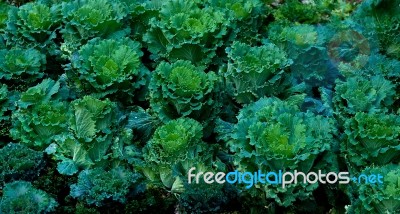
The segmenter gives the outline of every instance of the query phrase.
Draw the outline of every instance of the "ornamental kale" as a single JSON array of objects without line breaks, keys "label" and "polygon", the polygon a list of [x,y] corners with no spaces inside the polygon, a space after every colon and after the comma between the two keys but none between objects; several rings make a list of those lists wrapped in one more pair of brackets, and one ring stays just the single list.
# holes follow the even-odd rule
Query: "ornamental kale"
[{"label": "ornamental kale", "polygon": [[1,4],[0,2],[0,31],[2,34],[6,32],[7,23],[9,16],[9,10],[11,10],[12,6],[8,4],[2,2]]},{"label": "ornamental kale", "polygon": [[46,65],[46,59],[45,55],[34,49],[28,49],[14,48],[10,50],[0,50],[0,79],[10,80],[13,79],[18,80],[21,82],[26,82],[24,81],[33,82],[42,78],[44,75],[43,70]]},{"label": "ornamental kale", "polygon": [[135,184],[140,176],[137,174],[130,171],[132,170],[119,167],[107,171],[101,168],[96,168],[82,171],[78,177],[78,184],[71,184],[71,190],[70,195],[75,198],[79,198],[79,199],[84,200],[90,205],[95,203],[98,207],[108,199],[110,199],[114,201],[118,201],[122,203],[126,202],[126,197],[129,192],[130,188]]},{"label": "ornamental kale", "polygon": [[3,190],[3,195],[1,199],[0,206],[0,213],[25,213],[29,214],[40,213],[51,213],[58,205],[54,198],[53,198],[45,192],[41,190],[34,188],[31,183],[23,181],[17,181],[10,183],[6,184]]},{"label": "ornamental kale", "polygon": [[124,20],[129,11],[122,2],[115,0],[75,0],[73,1],[63,2],[61,5],[61,10],[63,23],[63,27],[61,31],[64,41],[61,45],[61,49],[66,56],[70,56],[77,51],[78,48],[92,38],[98,37],[107,38],[117,31],[123,30]]},{"label": "ornamental kale", "polygon": [[[229,36],[229,41],[238,41],[245,42],[251,44],[255,44],[261,41],[264,33],[266,32],[266,28],[263,24],[270,13],[271,12],[271,8],[261,0],[209,0],[207,6],[215,8],[224,13],[230,24],[228,36]],[[221,61],[221,59],[217,59],[215,60]]]},{"label": "ornamental kale", "polygon": [[382,52],[391,57],[399,59],[400,47],[399,31],[400,23],[400,16],[398,12],[400,8],[398,0],[389,1],[377,0],[369,0],[362,4],[355,14],[355,19],[361,22],[365,22],[365,25],[369,28],[371,33],[375,33],[379,40],[379,47]]},{"label": "ornamental kale", "polygon": [[59,51],[55,41],[56,37],[56,30],[58,30],[60,26],[60,9],[59,5],[54,5],[50,6],[36,2],[30,2],[19,7],[18,10],[13,10],[14,13],[10,13],[10,19],[7,31],[13,35],[8,38],[8,43],[13,43],[25,47],[36,47],[43,50],[43,52],[47,52],[52,55],[56,55]]},{"label": "ornamental kale", "polygon": [[391,81],[387,80],[382,76],[373,76],[368,79],[361,77],[352,77],[348,78],[345,82],[338,81],[335,89],[336,93],[333,98],[333,102],[335,106],[338,117],[344,118],[349,116],[354,115],[358,112],[374,113],[375,112],[386,112],[388,107],[392,105],[395,99],[395,85]]},{"label": "ornamental kale", "polygon": [[[400,213],[398,185],[400,153],[400,0],[149,0],[4,0],[0,5],[0,213],[228,213]],[[381,173],[384,183],[377,185],[357,184],[355,177],[362,174]],[[284,173],[302,176],[289,184],[283,182]],[[237,171],[236,183],[226,174]],[[333,183],[329,172],[336,173],[338,179]],[[276,173],[263,182],[263,174]],[[349,184],[343,172],[349,172]]]},{"label": "ornamental kale", "polygon": [[180,194],[178,199],[179,203],[179,207],[183,212],[188,213],[214,213],[226,209],[230,205],[229,202],[235,198],[237,193],[233,187],[227,184],[223,185],[215,183],[210,185],[202,181],[198,184],[185,184],[185,191],[181,194]]},{"label": "ornamental kale", "polygon": [[358,213],[370,212],[383,214],[384,213],[396,213],[400,211],[400,170],[399,165],[390,164],[380,167],[369,167],[362,171],[362,173],[367,174],[377,174],[384,175],[381,181],[382,183],[359,185],[355,193],[358,193],[358,198],[355,194],[353,204],[347,208],[347,213],[351,214]]},{"label": "ornamental kale", "polygon": [[[243,108],[237,118],[239,122],[230,129],[223,129],[220,125],[216,129],[222,133],[221,137],[227,143],[231,151],[235,154],[233,162],[239,171],[255,172],[259,169],[266,171],[293,170],[297,170],[303,172],[309,172],[312,168],[316,159],[331,148],[331,144],[333,143],[334,123],[332,119],[323,117],[309,112],[301,112],[298,107],[301,103],[301,99],[293,97],[290,101],[283,101],[277,98],[263,98]],[[257,189],[265,194],[267,198],[273,199],[279,205],[287,207],[297,200],[306,200],[312,197],[312,191],[317,187],[315,184],[293,185],[284,190],[282,187],[270,184],[263,186],[258,186]],[[259,197],[261,193],[253,190],[252,197]]]},{"label": "ornamental kale", "polygon": [[106,40],[93,39],[87,44],[81,47],[79,51],[79,56],[73,56],[71,60],[71,68],[73,72],[69,75],[73,78],[81,88],[77,88],[84,93],[90,92],[95,94],[99,97],[103,97],[112,94],[117,94],[122,99],[126,99],[126,96],[133,97],[139,88],[146,84],[146,79],[147,71],[140,61],[140,57],[144,54],[140,50],[140,44],[129,39],[117,40],[112,39]]},{"label": "ornamental kale", "polygon": [[68,129],[67,121],[68,123],[68,104],[60,100],[60,97],[58,93],[60,88],[60,83],[50,79],[45,79],[44,81],[36,86],[30,88],[25,92],[22,93],[19,101],[17,110],[13,112],[12,119],[13,127],[10,131],[11,136],[16,140],[28,146],[28,147],[42,150],[50,144],[58,137],[64,135]]},{"label": "ornamental kale", "polygon": [[211,62],[216,55],[216,49],[223,44],[222,39],[227,33],[227,26],[230,22],[226,18],[223,12],[213,7],[203,7],[199,1],[175,0],[163,2],[160,8],[158,15],[150,20],[150,28],[142,39],[147,43],[149,51],[153,54],[155,59],[164,58],[168,58],[172,60],[187,60],[196,65],[205,65]]},{"label": "ornamental kale", "polygon": [[203,67],[194,65],[188,61],[179,60],[173,63],[167,63],[163,62],[159,64],[153,73],[151,81],[149,85],[150,95],[150,105],[162,121],[167,121],[181,117],[189,117],[203,122],[212,119],[213,115],[217,109],[217,100],[215,90],[217,87],[217,77],[214,72],[205,73]]},{"label": "ornamental kale", "polygon": [[108,157],[107,153],[109,152],[114,136],[113,130],[116,120],[116,107],[111,101],[107,100],[102,101],[86,95],[83,99],[78,99],[71,103],[72,111],[68,119],[69,128],[69,132],[55,139],[55,143],[53,143],[46,148],[46,153],[53,155],[55,159],[61,161],[58,164],[57,170],[62,174],[71,175],[76,173],[81,169],[86,169],[98,165],[102,166]]},{"label": "ornamental kale", "polygon": [[183,164],[188,161],[191,163],[197,163],[197,161],[204,160],[206,156],[201,154],[206,154],[207,150],[207,146],[202,140],[203,133],[201,124],[193,119],[181,118],[176,120],[171,120],[164,125],[157,128],[152,138],[143,149],[143,154],[145,165],[143,169],[146,175],[152,180],[157,181],[161,181],[167,188],[171,188],[174,182],[176,181],[173,174],[173,169],[178,165]]},{"label": "ornamental kale", "polygon": [[321,23],[326,22],[333,18],[340,18],[349,16],[353,9],[354,9],[353,5],[349,2],[341,0],[335,1],[324,0],[312,1],[308,1],[286,0],[283,4],[278,6],[277,10],[273,12],[275,18],[289,21],[295,23],[305,23],[309,24],[314,23]]},{"label": "ornamental kale", "polygon": [[248,103],[253,102],[264,96],[275,96],[284,93],[285,89],[289,85],[287,76],[285,70],[290,64],[285,52],[273,44],[272,43],[268,43],[260,47],[254,47],[238,42],[234,42],[231,48],[227,48],[228,57],[230,60],[227,66],[227,71],[222,73],[226,80],[226,86],[228,91],[235,99],[239,103]]},{"label": "ornamental kale", "polygon": [[10,143],[0,149],[0,183],[6,183],[15,180],[28,180],[37,177],[41,169],[45,163],[43,159],[43,153],[30,149],[25,146],[21,144]]},{"label": "ornamental kale", "polygon": [[392,162],[397,164],[400,160],[398,158],[400,154],[400,116],[395,114],[371,113],[357,112],[354,117],[347,119],[344,125],[345,129],[345,140],[342,144],[342,152],[353,167],[360,167],[372,164],[376,166],[384,165]]}]

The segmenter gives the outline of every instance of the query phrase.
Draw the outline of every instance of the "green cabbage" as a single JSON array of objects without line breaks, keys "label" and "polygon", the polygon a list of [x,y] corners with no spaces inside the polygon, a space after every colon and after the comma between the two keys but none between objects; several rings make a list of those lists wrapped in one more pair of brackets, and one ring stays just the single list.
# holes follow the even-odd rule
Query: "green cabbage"
[{"label": "green cabbage", "polygon": [[61,45],[61,49],[66,56],[70,56],[77,51],[80,46],[84,44],[89,40],[96,37],[106,38],[116,32],[124,28],[124,20],[128,14],[129,8],[122,2],[114,0],[75,0],[73,1],[66,1],[61,4],[61,11],[63,19],[63,26],[61,31],[64,41]]},{"label": "green cabbage", "polygon": [[372,164],[381,166],[393,162],[399,163],[400,147],[400,116],[394,114],[372,113],[357,112],[354,117],[347,119],[344,125],[345,131],[344,131],[346,139],[342,144],[342,152],[352,166],[360,168],[364,166],[367,166]]},{"label": "green cabbage", "polygon": [[127,201],[126,197],[129,192],[130,188],[134,186],[140,176],[126,168],[118,167],[107,171],[101,168],[96,168],[82,171],[78,177],[78,181],[76,184],[72,184],[70,194],[74,198],[78,198],[78,199],[86,201],[89,205],[94,204],[100,207],[107,200],[117,201],[123,203]]},{"label": "green cabbage", "polygon": [[58,205],[54,198],[45,192],[41,190],[34,188],[31,183],[23,181],[17,181],[10,183],[6,184],[3,190],[3,193],[0,204],[0,213],[13,213],[17,212],[29,214],[42,213],[49,213],[53,212]]},{"label": "green cabbage", "polygon": [[124,99],[134,96],[138,89],[146,83],[146,76],[148,71],[144,68],[140,61],[140,59],[143,54],[140,49],[140,44],[127,38],[126,39],[114,40],[115,39],[103,40],[95,39],[80,48],[79,57],[72,57],[70,65],[73,72],[70,74],[71,78],[80,83],[80,87],[79,90],[83,93],[90,92],[97,95],[99,97],[104,97],[111,94],[116,94]]},{"label": "green cabbage", "polygon": [[115,126],[116,109],[115,104],[108,100],[99,100],[89,96],[86,96],[81,99],[78,99],[71,103],[72,111],[68,118],[68,126],[69,132],[54,139],[53,143],[46,148],[46,152],[54,157],[58,161],[57,170],[62,174],[71,175],[77,173],[79,170],[97,166],[102,166],[104,160],[108,158],[114,138],[118,138],[113,131]]},{"label": "green cabbage", "polygon": [[227,89],[232,95],[238,103],[250,103],[264,96],[272,96],[284,93],[284,90],[288,85],[285,69],[290,65],[290,60],[287,59],[286,53],[272,43],[268,43],[259,47],[254,47],[238,42],[234,42],[231,48],[227,48],[228,57],[230,60],[227,66],[227,71],[221,74],[226,78]]},{"label": "green cabbage", "polygon": [[221,39],[227,34],[227,26],[229,23],[223,12],[210,7],[203,7],[195,1],[181,0],[175,0],[162,3],[159,14],[150,20],[150,28],[142,39],[147,43],[149,50],[154,56],[154,58],[168,58],[172,60],[187,60],[197,65],[204,65],[212,61],[216,54],[216,49],[222,45]]},{"label": "green cabbage", "polygon": [[211,120],[216,109],[217,101],[215,91],[217,87],[217,77],[213,72],[205,73],[203,67],[197,67],[188,61],[179,60],[173,63],[161,62],[153,73],[149,87],[150,105],[160,118],[164,122],[184,116],[196,119],[202,122]]},{"label": "green cabbage", "polygon": [[10,143],[0,149],[0,183],[6,183],[15,180],[21,180],[19,179],[30,180],[36,178],[46,162],[43,159],[43,153],[30,149],[25,146],[21,144]]},{"label": "green cabbage", "polygon": [[[260,170],[264,172],[286,170],[291,171],[296,170],[306,173],[312,170],[316,159],[324,154],[325,151],[329,151],[334,142],[333,136],[335,129],[333,120],[310,112],[301,112],[298,105],[302,103],[301,97],[298,98],[294,97],[289,101],[283,101],[276,98],[263,98],[241,109],[237,117],[238,121],[233,127],[225,129],[218,125],[216,130],[220,132],[221,138],[227,143],[229,148],[234,154],[233,161],[238,170],[242,172],[256,172]],[[316,189],[319,184],[308,184],[290,185],[284,188],[278,185],[268,184],[258,185],[249,190],[251,196],[261,198],[263,194],[268,198],[273,200],[280,205],[287,207],[297,200],[307,200],[312,199],[312,191]]]},{"label": "green cabbage", "polygon": [[178,175],[174,172],[177,167],[181,167],[185,168],[184,173],[186,174],[190,167],[195,166],[203,168],[206,168],[210,166],[205,165],[205,160],[209,159],[206,151],[210,151],[202,140],[203,134],[203,129],[200,123],[192,119],[186,118],[181,118],[176,120],[171,120],[164,125],[157,128],[152,138],[143,149],[143,156],[145,163],[143,167],[143,171],[148,178],[154,182],[161,182],[168,188],[173,187],[175,192],[176,182],[180,182]]},{"label": "green cabbage", "polygon": [[[353,199],[352,204],[347,209],[347,213],[351,214],[360,213],[377,213],[381,214],[390,213],[398,213],[400,210],[400,170],[399,165],[389,164],[384,166],[378,167],[368,167],[361,172],[363,174],[368,176],[371,175],[375,175],[375,183],[362,183],[356,186],[355,192],[352,193],[356,196]],[[378,175],[383,176],[382,183],[378,183]],[[361,182],[364,182],[365,179],[361,179]],[[357,198],[356,193],[358,196]]]},{"label": "green cabbage", "polygon": [[44,149],[58,137],[64,135],[68,130],[68,104],[62,101],[59,97],[60,82],[56,82],[50,79],[46,79],[41,83],[36,86],[29,88],[27,91],[22,93],[19,101],[17,110],[12,113],[12,121],[13,125],[10,133],[13,138],[27,145],[28,147],[38,149]]},{"label": "green cabbage", "polygon": [[43,71],[46,65],[46,56],[40,52],[34,49],[14,48],[10,50],[0,50],[0,79],[20,81],[21,82],[30,81],[28,82],[33,82],[40,79],[45,75]]},{"label": "green cabbage", "polygon": [[10,14],[7,31],[12,34],[6,38],[10,44],[21,45],[19,46],[30,48],[32,47],[40,49],[44,52],[54,55],[59,54],[59,47],[56,41],[57,33],[56,31],[60,29],[60,9],[59,5],[48,5],[37,2],[29,2],[12,11]]}]

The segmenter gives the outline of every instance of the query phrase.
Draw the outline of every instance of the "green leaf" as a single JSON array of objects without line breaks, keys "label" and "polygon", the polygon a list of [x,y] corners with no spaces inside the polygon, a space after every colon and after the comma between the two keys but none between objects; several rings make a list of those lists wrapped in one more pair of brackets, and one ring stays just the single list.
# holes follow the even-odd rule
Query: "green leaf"
[{"label": "green leaf", "polygon": [[78,168],[73,160],[67,159],[68,160],[63,160],[63,161],[58,163],[57,165],[57,169],[60,174],[67,175],[72,175],[78,172]]},{"label": "green leaf", "polygon": [[92,117],[92,115],[88,110],[84,109],[76,109],[75,112],[75,116],[73,122],[72,127],[74,130],[77,137],[80,138],[84,139],[89,142],[96,133],[96,126],[95,122]]},{"label": "green leaf", "polygon": [[94,141],[94,145],[92,145],[92,148],[88,150],[88,154],[91,159],[92,160],[96,162],[105,159],[106,155],[107,152],[110,147],[112,138],[112,135],[110,135],[106,138],[100,139],[95,142]]}]

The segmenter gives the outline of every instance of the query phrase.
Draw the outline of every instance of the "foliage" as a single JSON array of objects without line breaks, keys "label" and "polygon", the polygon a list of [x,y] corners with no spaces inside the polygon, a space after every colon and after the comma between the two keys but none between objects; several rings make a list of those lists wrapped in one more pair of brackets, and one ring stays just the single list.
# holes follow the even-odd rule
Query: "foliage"
[{"label": "foliage", "polygon": [[10,131],[11,136],[16,140],[20,141],[28,146],[28,147],[38,149],[44,149],[56,138],[64,134],[67,130],[68,116],[67,118],[68,107],[67,103],[60,101],[59,97],[57,93],[60,88],[60,83],[50,79],[45,79],[42,83],[30,88],[25,92],[22,93],[19,101],[17,110],[13,112],[12,119],[13,127]]},{"label": "foliage", "polygon": [[63,24],[61,31],[64,40],[60,48],[66,56],[69,56],[76,52],[78,48],[92,38],[99,37],[106,38],[118,30],[123,30],[124,23],[123,21],[128,14],[128,8],[122,2],[115,0],[99,0],[101,1],[93,0],[77,0],[73,1],[61,2],[61,12]]},{"label": "foliage", "polygon": [[380,179],[382,183],[373,183],[364,185],[360,185],[356,191],[359,195],[358,199],[354,198],[353,205],[349,206],[347,212],[351,214],[356,213],[364,212],[385,213],[397,213],[400,209],[399,186],[399,177],[400,173],[398,165],[390,164],[384,166],[378,167],[369,167],[361,172],[365,174],[385,175]]},{"label": "foliage", "polygon": [[290,60],[288,60],[285,52],[271,43],[267,43],[260,47],[254,47],[238,42],[234,42],[231,48],[227,48],[228,57],[230,61],[227,66],[226,72],[222,73],[226,80],[226,88],[238,103],[245,103],[245,104],[253,102],[264,96],[275,96],[285,91],[285,87],[289,87],[285,70],[290,64]]},{"label": "foliage", "polygon": [[129,192],[130,187],[137,181],[139,175],[132,172],[126,169],[119,167],[111,170],[107,171],[101,168],[96,168],[82,171],[78,177],[78,183],[71,185],[71,196],[86,201],[89,205],[94,204],[100,206],[102,202],[108,199],[121,202],[126,202],[126,196]]},{"label": "foliage", "polygon": [[[219,11],[223,12],[228,20],[230,24],[228,36],[229,36],[229,41],[239,41],[246,42],[251,44],[255,44],[261,41],[263,35],[266,31],[264,24],[267,18],[271,12],[271,8],[261,0],[221,0],[209,0],[207,6],[215,8]],[[223,61],[220,59],[214,59],[218,61]]]},{"label": "foliage", "polygon": [[11,116],[11,112],[15,110],[15,106],[13,104],[17,98],[18,96],[18,92],[16,93],[15,91],[9,90],[8,86],[5,84],[0,84],[0,136],[2,136],[5,138],[2,140],[6,140],[8,138],[10,134],[9,129],[10,131],[11,120],[10,122]]},{"label": "foliage", "polygon": [[34,49],[28,49],[14,48],[10,50],[0,50],[0,69],[1,67],[0,79],[10,80],[13,79],[20,80],[20,82],[28,81],[32,82],[43,77],[44,75],[43,70],[46,65],[46,59],[45,55]]},{"label": "foliage", "polygon": [[399,115],[391,114],[357,112],[354,117],[347,119],[344,126],[346,139],[343,143],[343,154],[347,156],[349,161],[353,165],[360,167],[373,164],[376,166],[390,163],[394,160],[397,164],[400,151],[399,141],[400,119]]},{"label": "foliage", "polygon": [[[103,97],[112,94],[117,94],[126,99],[126,96],[133,96],[138,89],[146,83],[147,70],[142,65],[139,58],[143,55],[140,49],[140,44],[129,39],[119,40],[109,39],[111,40],[105,40],[93,39],[87,44],[81,47],[79,51],[79,56],[72,57],[71,62],[71,69],[75,72],[70,75],[72,80],[76,81],[78,85],[81,86],[78,90],[80,90],[84,93],[90,92],[97,95],[99,97]],[[76,80],[74,78],[76,75]]]},{"label": "foliage", "polygon": [[0,183],[6,183],[15,180],[19,179],[24,180],[28,180],[37,177],[40,171],[44,164],[43,153],[30,149],[25,146],[21,144],[10,143],[0,149],[0,172],[1,170],[0,179]]},{"label": "foliage", "polygon": [[367,22],[366,25],[370,28],[372,32],[375,32],[379,40],[380,45],[380,50],[386,54],[392,57],[399,59],[400,43],[399,37],[400,17],[398,11],[400,8],[398,0],[390,1],[381,1],[369,0],[364,3],[359,9],[355,15],[355,18],[361,20],[359,21]]},{"label": "foliage", "polygon": [[174,173],[174,169],[183,165],[188,167],[192,164],[204,163],[207,157],[205,154],[208,152],[206,144],[202,140],[202,127],[200,123],[192,119],[181,118],[179,119],[170,121],[156,129],[151,140],[146,145],[143,149],[143,156],[145,163],[143,169],[146,176],[151,180],[155,182],[160,182],[168,188],[173,187],[174,182],[180,182]]},{"label": "foliage", "polygon": [[30,2],[19,7],[18,10],[14,10],[10,14],[8,25],[8,32],[12,34],[7,40],[8,43],[18,45],[24,47],[33,47],[44,50],[42,52],[47,52],[52,55],[56,55],[59,50],[55,41],[56,37],[56,32],[60,26],[60,9],[59,5],[53,5],[51,6],[43,4],[39,2]]},{"label": "foliage", "polygon": [[55,209],[58,204],[55,199],[50,196],[45,192],[41,190],[34,188],[31,183],[23,181],[17,181],[10,183],[6,184],[3,190],[3,194],[0,205],[0,211],[3,213],[27,213],[31,214],[36,213],[49,213]]},{"label": "foliage", "polygon": [[376,112],[386,112],[388,107],[392,105],[394,101],[396,92],[395,91],[395,85],[381,76],[373,76],[368,79],[359,76],[357,77],[352,77],[348,78],[345,82],[337,82],[336,89],[336,94],[333,98],[333,102],[335,106],[338,117],[344,118],[352,116],[359,112],[373,113]]},{"label": "foliage", "polygon": [[181,117],[188,117],[202,121],[208,120],[212,117],[214,108],[217,102],[215,95],[215,90],[217,82],[217,77],[213,72],[205,73],[203,67],[197,67],[189,62],[180,60],[174,63],[160,63],[153,73],[149,87],[150,105],[162,121],[167,121]]},{"label": "foliage", "polygon": [[204,183],[204,180],[200,184],[185,185],[185,191],[180,195],[178,200],[180,208],[183,212],[190,213],[208,213],[217,212],[223,210],[229,210],[228,206],[230,205],[229,203],[235,198],[237,193],[233,187],[228,185],[222,185],[214,183],[209,186],[211,184]]},{"label": "foliage", "polygon": [[109,152],[113,139],[114,134],[112,130],[115,120],[116,114],[114,113],[115,107],[111,101],[107,100],[102,101],[86,95],[84,98],[76,100],[71,103],[72,111],[69,118],[69,132],[55,139],[55,143],[50,144],[46,149],[47,153],[52,155],[59,161],[57,169],[61,174],[71,175],[76,173],[81,169],[92,167],[97,164],[102,165],[103,161],[108,158],[107,152]]},{"label": "foliage", "polygon": [[[283,101],[276,98],[263,98],[241,109],[237,118],[239,122],[230,128],[232,129],[223,129],[222,124],[216,128],[222,133],[221,138],[226,141],[230,149],[234,154],[234,163],[240,172],[255,172],[259,169],[266,171],[295,170],[303,172],[309,172],[312,168],[317,157],[331,148],[331,143],[333,143],[334,124],[332,120],[309,112],[304,113],[299,110],[298,104],[299,98],[295,97],[290,101]],[[261,186],[256,188],[264,192],[267,198],[273,199],[280,205],[288,207],[296,200],[305,200],[312,196],[311,191],[317,187],[313,184],[306,184],[309,186],[293,185],[286,190],[281,187],[271,184],[266,184],[265,187]],[[254,192],[252,197],[263,195],[258,192]]]},{"label": "foliage", "polygon": [[225,16],[223,12],[213,7],[205,7],[201,5],[199,1],[174,0],[163,2],[160,8],[159,13],[150,20],[150,28],[142,39],[147,43],[149,51],[153,54],[155,59],[162,58],[168,58],[174,60],[187,60],[197,65],[204,65],[210,62],[216,55],[216,49],[222,45],[222,39],[227,33],[227,26],[230,22]]},{"label": "foliage", "polygon": [[[400,83],[399,0],[174,0],[7,0],[0,3],[0,195],[0,213],[306,213],[398,213],[398,183],[400,108]],[[259,170],[263,172],[301,172],[349,172],[350,183],[297,182],[283,186],[273,182],[249,184],[244,180]],[[208,183],[205,172],[215,173],[247,172],[240,182]],[[381,173],[384,181],[382,185],[358,184],[352,178],[362,174]],[[193,182],[193,174],[198,174],[199,184]]]},{"label": "foliage", "polygon": [[8,98],[7,96],[9,93],[7,85],[3,84],[1,84],[0,91],[0,107],[1,105],[0,112],[0,122],[4,120],[8,120],[9,119],[6,115],[6,111],[8,110],[9,106]]},{"label": "foliage", "polygon": [[7,23],[9,16],[9,10],[14,7],[11,6],[11,5],[4,3],[0,3],[0,32],[5,33],[6,31]]}]

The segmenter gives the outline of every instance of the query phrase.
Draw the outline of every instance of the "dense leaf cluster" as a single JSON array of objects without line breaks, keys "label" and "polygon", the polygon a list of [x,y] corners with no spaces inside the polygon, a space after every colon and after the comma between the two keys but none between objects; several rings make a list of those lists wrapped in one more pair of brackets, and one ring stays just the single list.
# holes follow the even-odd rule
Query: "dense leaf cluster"
[{"label": "dense leaf cluster", "polygon": [[[109,0],[8,0],[0,4],[0,213],[319,213],[400,213],[400,208],[400,2],[396,0],[335,1],[323,0]],[[243,172],[272,171],[331,172],[348,171],[354,176],[362,174],[383,174],[383,184],[347,184],[298,183],[289,185],[257,184],[250,188],[243,184],[189,183],[187,171],[196,166],[196,172]]]}]

